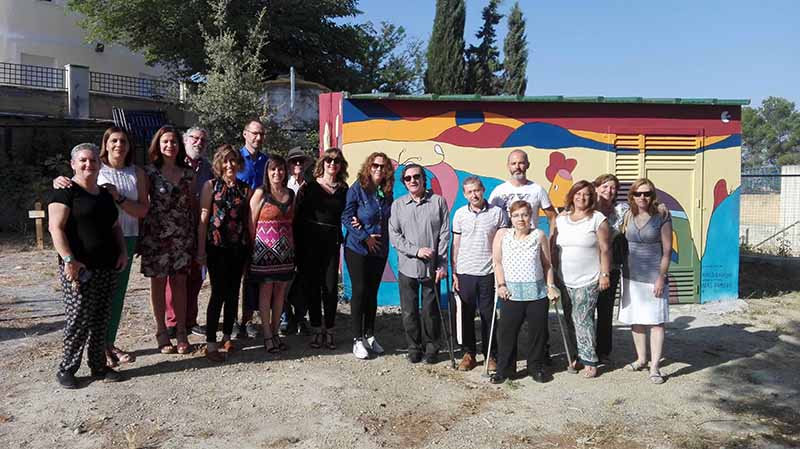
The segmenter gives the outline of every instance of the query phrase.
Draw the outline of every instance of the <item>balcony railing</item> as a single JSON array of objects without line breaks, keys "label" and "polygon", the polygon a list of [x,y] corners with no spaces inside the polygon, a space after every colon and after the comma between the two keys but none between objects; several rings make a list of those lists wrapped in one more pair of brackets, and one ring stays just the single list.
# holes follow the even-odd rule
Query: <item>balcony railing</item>
[{"label": "balcony railing", "polygon": [[0,84],[30,87],[47,89],[66,90],[65,75],[66,69],[41,66],[19,64],[0,62]]},{"label": "balcony railing", "polygon": [[168,81],[97,72],[90,72],[90,91],[93,92],[153,99],[165,99],[178,100],[180,90],[178,83]]},{"label": "balcony railing", "polygon": [[[89,76],[90,80],[89,87],[90,92],[160,100],[178,100],[180,96],[180,85],[176,82],[90,71]],[[67,90],[67,71],[61,68],[0,62],[0,85],[10,85],[44,89]]]}]

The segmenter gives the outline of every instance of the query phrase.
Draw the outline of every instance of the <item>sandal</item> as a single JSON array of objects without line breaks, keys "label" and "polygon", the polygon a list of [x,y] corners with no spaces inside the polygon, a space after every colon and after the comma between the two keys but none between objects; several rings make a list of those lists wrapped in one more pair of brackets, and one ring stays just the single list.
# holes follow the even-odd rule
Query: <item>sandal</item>
[{"label": "sandal", "polygon": [[325,345],[329,350],[333,350],[337,349],[337,347],[335,341],[335,334],[331,331],[327,331],[324,335],[324,339]]},{"label": "sandal", "polygon": [[276,354],[280,352],[280,348],[276,343],[275,337],[265,337],[263,340],[263,344],[264,348],[268,353],[272,354]]},{"label": "sandal", "polygon": [[175,353],[175,347],[171,343],[167,330],[164,330],[157,333],[156,337],[158,348],[161,354],[171,354]]},{"label": "sandal", "polygon": [[124,351],[112,345],[109,349],[113,357],[120,363],[133,363],[136,359],[135,355],[132,353]]},{"label": "sandal", "polygon": [[178,342],[177,345],[177,353],[183,355],[189,354],[192,352],[190,343],[188,341],[187,335],[185,329],[183,332],[178,334],[177,337]]},{"label": "sandal", "polygon": [[637,372],[642,370],[646,368],[647,366],[647,362],[641,363],[638,360],[631,363],[629,363],[625,366],[625,370],[633,372]]},{"label": "sandal", "polygon": [[665,378],[658,370],[654,372],[651,372],[649,377],[652,383],[657,384],[662,384],[665,382]]},{"label": "sandal", "polygon": [[324,337],[321,331],[317,330],[312,337],[311,341],[310,341],[309,345],[311,348],[318,349],[322,347],[324,341]]},{"label": "sandal", "polygon": [[114,368],[118,366],[118,361],[116,357],[114,355],[110,348],[106,348],[105,352],[106,360],[106,366],[110,368]]},{"label": "sandal", "polygon": [[283,342],[283,340],[277,335],[276,335],[272,338],[275,340],[276,346],[280,351],[287,351],[289,348],[287,344]]},{"label": "sandal", "polygon": [[588,379],[593,378],[597,376],[598,372],[597,367],[593,366],[586,365],[581,372],[582,372],[583,377]]}]

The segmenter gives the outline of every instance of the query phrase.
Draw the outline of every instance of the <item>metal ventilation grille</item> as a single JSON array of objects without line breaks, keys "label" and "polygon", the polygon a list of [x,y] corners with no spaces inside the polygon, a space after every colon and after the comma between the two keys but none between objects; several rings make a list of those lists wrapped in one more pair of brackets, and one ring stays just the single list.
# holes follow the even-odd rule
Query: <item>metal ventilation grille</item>
[{"label": "metal ventilation grille", "polygon": [[669,303],[691,303],[696,302],[696,298],[697,288],[694,269],[690,268],[677,268],[672,265],[669,270]]},{"label": "metal ventilation grille", "polygon": [[644,138],[645,149],[648,151],[653,150],[696,150],[700,149],[701,144],[699,136],[680,136],[658,135],[646,135]]},{"label": "metal ventilation grille", "polygon": [[616,134],[614,141],[614,145],[616,149],[634,149],[638,150],[641,146],[640,135],[624,134]]}]

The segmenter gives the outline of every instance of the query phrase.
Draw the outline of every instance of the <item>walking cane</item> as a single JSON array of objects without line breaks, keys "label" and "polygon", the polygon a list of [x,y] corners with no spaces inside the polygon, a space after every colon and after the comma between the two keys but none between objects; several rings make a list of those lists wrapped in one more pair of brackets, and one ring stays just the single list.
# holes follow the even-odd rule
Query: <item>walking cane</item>
[{"label": "walking cane", "polygon": [[488,362],[491,356],[492,340],[496,320],[497,306],[498,300],[496,294],[494,298],[492,318],[490,329],[490,332],[488,346],[486,352],[487,356],[484,361],[484,372],[483,377],[489,377],[489,369]]},{"label": "walking cane", "polygon": [[456,370],[456,364],[455,360],[454,351],[455,343],[453,337],[454,333],[453,324],[453,309],[454,305],[452,300],[452,292],[450,282],[450,278],[448,275],[446,283],[447,290],[448,312],[449,348],[451,360],[451,365],[452,369]]},{"label": "walking cane", "polygon": [[570,373],[575,373],[577,372],[573,366],[573,363],[569,348],[564,325],[562,322],[563,318],[560,311],[557,300],[554,304],[558,320],[559,326],[562,336],[564,347],[568,360],[568,366],[567,371]]},{"label": "walking cane", "polygon": [[[431,275],[431,279],[434,280],[434,291],[436,304],[439,312],[440,318],[443,322],[445,320],[444,314],[441,308],[440,294],[439,287],[439,282],[435,279],[436,273],[436,269],[435,271],[431,265],[430,271]],[[452,332],[447,332],[450,334],[445,336],[448,346],[451,361],[451,365],[454,370],[456,367],[454,354],[452,342]],[[448,331],[450,331],[449,326],[450,328],[451,323],[448,323]],[[449,301],[448,304],[449,307]]]}]

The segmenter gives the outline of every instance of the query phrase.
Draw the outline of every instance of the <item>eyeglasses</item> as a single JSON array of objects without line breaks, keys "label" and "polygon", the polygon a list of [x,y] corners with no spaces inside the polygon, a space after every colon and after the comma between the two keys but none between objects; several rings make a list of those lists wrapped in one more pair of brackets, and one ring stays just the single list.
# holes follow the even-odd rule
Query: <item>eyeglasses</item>
[{"label": "eyeglasses", "polygon": [[203,136],[199,136],[189,135],[188,137],[194,141],[201,142],[207,141],[205,140],[207,139]]},{"label": "eyeglasses", "polygon": [[342,163],[342,160],[338,158],[336,158],[326,157],[324,160],[325,163],[331,164],[335,164],[337,165]]},{"label": "eyeglasses", "polygon": [[253,135],[262,137],[266,134],[263,132],[254,132],[250,130],[246,129],[245,130],[245,131]]},{"label": "eyeglasses", "polygon": [[373,163],[372,162],[371,167],[374,170],[378,169],[382,169],[386,166],[383,164]]},{"label": "eyeglasses", "polygon": [[643,196],[648,197],[648,198],[653,196],[653,192],[651,191],[638,191],[636,192],[632,192],[632,195],[635,197],[641,197]]},{"label": "eyeglasses", "polygon": [[413,175],[408,175],[403,177],[403,179],[405,182],[409,182],[413,179],[414,180],[420,180],[422,176],[421,174],[415,174]]}]

